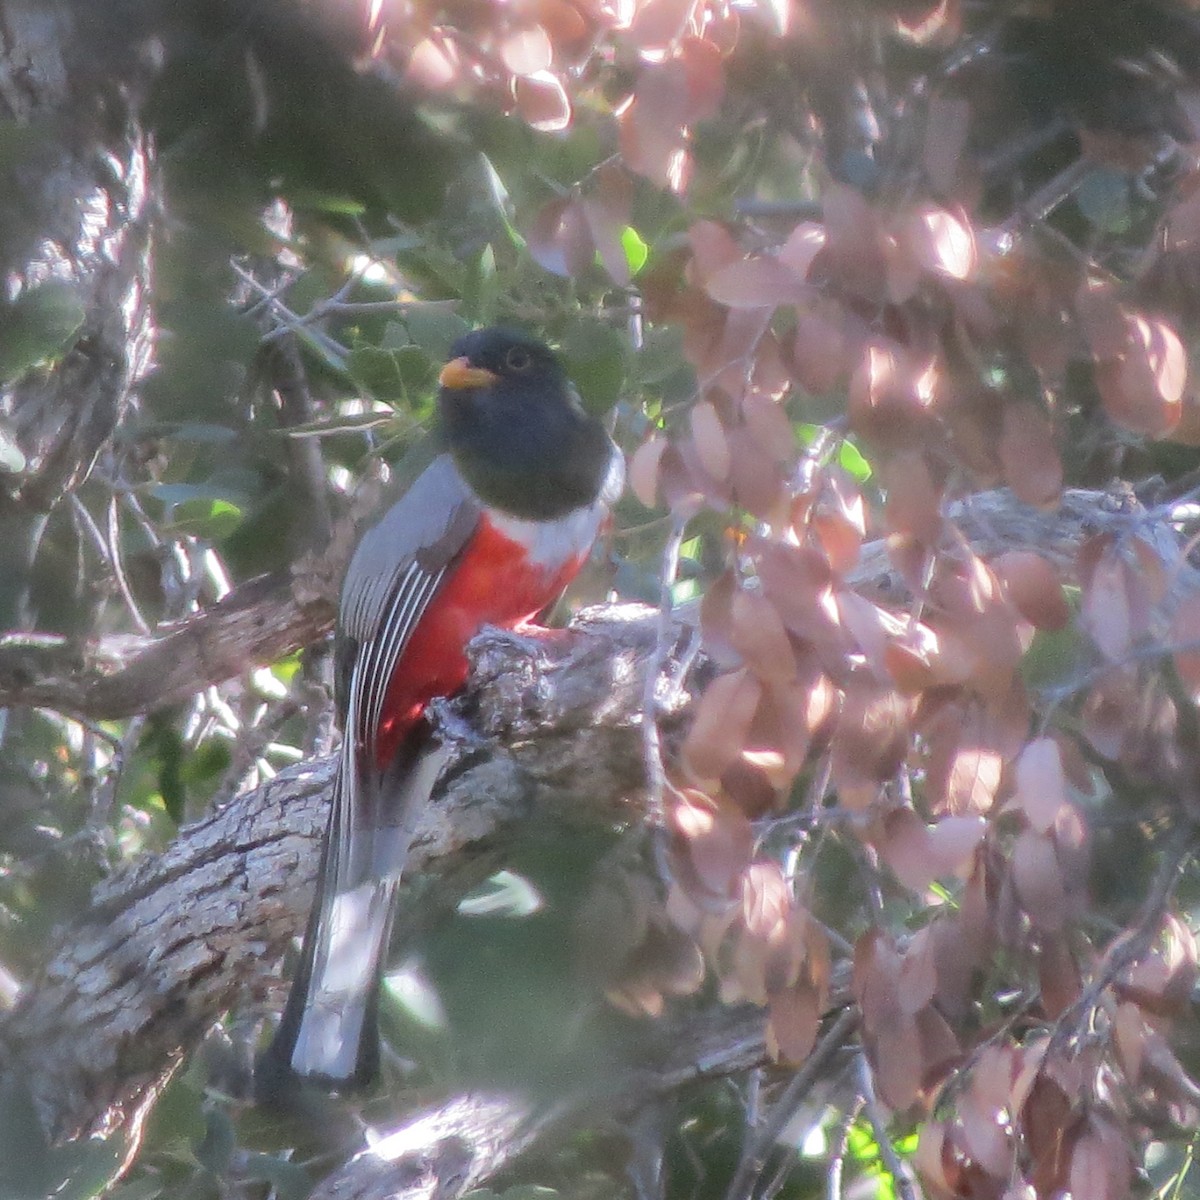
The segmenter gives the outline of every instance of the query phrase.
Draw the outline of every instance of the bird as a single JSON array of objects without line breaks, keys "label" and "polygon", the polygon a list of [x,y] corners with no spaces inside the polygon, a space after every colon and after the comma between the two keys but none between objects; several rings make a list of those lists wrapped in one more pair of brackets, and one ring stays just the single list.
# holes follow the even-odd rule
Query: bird
[{"label": "bird", "polygon": [[586,412],[559,359],[543,342],[520,331],[491,326],[457,339],[440,374],[431,460],[410,485],[366,527],[351,556],[341,590],[335,634],[334,705],[342,734],[317,885],[295,975],[278,1029],[256,1069],[261,1091],[278,1094],[282,1081],[298,1078],[334,1091],[366,1087],[379,1072],[378,995],[397,887],[417,818],[451,752],[430,721],[430,705],[459,691],[468,676],[467,643],[486,625],[515,629],[533,621],[554,603],[588,557],[624,485],[624,459],[601,421]]}]

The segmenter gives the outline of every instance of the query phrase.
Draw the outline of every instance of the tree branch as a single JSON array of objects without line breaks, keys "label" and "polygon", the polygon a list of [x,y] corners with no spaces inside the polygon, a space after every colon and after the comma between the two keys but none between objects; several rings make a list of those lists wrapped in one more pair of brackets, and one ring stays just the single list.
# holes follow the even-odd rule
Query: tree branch
[{"label": "tree branch", "polygon": [[[302,591],[296,580],[280,573],[253,579],[210,608],[152,637],[113,636],[83,647],[64,637],[18,633],[0,635],[0,707],[17,705],[49,708],[97,720],[120,719],[184,701],[203,687],[229,679],[312,643],[331,630],[336,609],[329,593]],[[327,553],[311,560],[324,568],[333,556]]]},{"label": "tree branch", "polygon": [[[170,849],[103,884],[83,920],[63,933],[44,970],[0,1027],[0,1062],[27,1080],[44,1126],[58,1139],[137,1130],[142,1116],[176,1065],[222,1013],[274,989],[283,948],[302,930],[317,868],[334,760],[325,758],[293,767],[182,832]],[[489,631],[472,643],[473,678],[458,707],[461,716],[492,749],[484,756],[474,744],[462,748],[417,831],[407,869],[420,877],[449,874],[480,854],[484,843],[532,817],[604,822],[638,815],[641,777],[638,728],[643,673],[654,649],[655,616],[642,607],[627,606],[583,613],[573,632],[534,638]]]},{"label": "tree branch", "polygon": [[[220,602],[152,638],[115,637],[82,647],[63,638],[19,633],[0,636],[0,707],[18,705],[52,708],[94,720],[117,719],[179,702],[206,686],[216,684],[305,646],[332,628],[337,587],[352,539],[351,522],[341,521],[326,549],[303,558],[289,577],[280,573],[248,581]],[[1096,532],[1142,532],[1169,563],[1178,562],[1177,587],[1191,589],[1199,586],[1195,570],[1181,560],[1177,534],[1157,511],[1147,511],[1129,497],[1126,505],[1107,493],[1075,490],[1065,493],[1058,511],[1043,511],[1018,502],[1007,489],[997,489],[953,507],[950,516],[977,551],[987,558],[1014,549],[1034,547],[1049,556],[1067,581],[1074,581],[1076,552],[1086,537]],[[906,590],[888,560],[885,542],[864,545],[858,566],[847,576],[850,585],[882,602],[900,602]]]},{"label": "tree branch", "polygon": [[[319,1184],[312,1200],[452,1200],[499,1174],[534,1144],[560,1138],[585,1121],[622,1120],[689,1085],[742,1072],[767,1062],[763,1010],[748,1005],[731,1008],[718,1005],[643,1024],[631,1041],[625,1061],[606,1075],[601,1086],[582,1085],[547,1111],[528,1095],[518,1092],[466,1093],[420,1111]],[[837,1046],[844,1040],[845,1029],[837,1022]]]}]

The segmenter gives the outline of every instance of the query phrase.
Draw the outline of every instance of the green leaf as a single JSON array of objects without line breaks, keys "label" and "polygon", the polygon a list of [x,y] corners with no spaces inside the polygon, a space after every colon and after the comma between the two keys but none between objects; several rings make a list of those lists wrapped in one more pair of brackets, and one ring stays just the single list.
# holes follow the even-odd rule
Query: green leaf
[{"label": "green leaf", "polygon": [[301,668],[301,656],[299,652],[293,652],[271,664],[270,668],[271,672],[281,683],[290,686]]},{"label": "green leaf", "polygon": [[622,230],[621,241],[631,275],[636,275],[646,263],[649,253],[649,247],[633,226],[627,226]]},{"label": "green leaf", "polygon": [[1099,232],[1118,233],[1128,229],[1131,217],[1130,195],[1130,180],[1126,174],[1111,167],[1097,166],[1087,173],[1080,182],[1074,194],[1076,204],[1082,214]]},{"label": "green leaf", "polygon": [[219,445],[236,441],[239,437],[238,431],[226,425],[202,422],[184,422],[165,427],[167,435],[179,441]]},{"label": "green leaf", "polygon": [[278,1200],[304,1200],[311,1193],[314,1181],[302,1165],[271,1155],[256,1152],[246,1155],[244,1173],[247,1181],[270,1183]]},{"label": "green leaf", "polygon": [[22,1082],[9,1079],[0,1089],[0,1195],[6,1200],[42,1200],[49,1196],[70,1200],[91,1200],[106,1193],[124,1158],[126,1149],[121,1139],[79,1141],[52,1148],[46,1141],[27,1089]]},{"label": "green leaf", "polygon": [[571,326],[562,339],[560,351],[568,372],[590,411],[604,413],[617,402],[624,384],[626,344],[623,335],[610,326],[588,318],[582,318]]},{"label": "green leaf", "polygon": [[866,482],[873,474],[871,465],[854,443],[848,440],[843,440],[839,449],[838,457],[839,465],[859,483]]},{"label": "green leaf", "polygon": [[171,530],[214,541],[228,537],[242,522],[245,513],[239,506],[226,499],[212,499],[197,497],[178,502],[172,506],[170,519],[164,526]]},{"label": "green leaf", "polygon": [[227,1113],[217,1108],[210,1108],[206,1114],[206,1126],[204,1135],[195,1146],[195,1156],[200,1165],[217,1175],[224,1175],[228,1170],[237,1146],[237,1137],[232,1121]]},{"label": "green leaf", "polygon": [[507,870],[503,870],[491,876],[481,887],[476,889],[459,902],[457,910],[461,915],[518,918],[528,916],[542,908],[543,900],[537,889],[522,876]]},{"label": "green leaf", "polygon": [[74,287],[64,281],[50,280],[23,293],[16,303],[0,308],[0,379],[11,379],[40,364],[56,361],[70,348],[86,317],[86,310]]},{"label": "green leaf", "polygon": [[1060,684],[1078,668],[1085,650],[1083,635],[1076,624],[1072,623],[1058,631],[1038,630],[1020,663],[1021,674],[1027,688],[1034,691]]},{"label": "green leaf", "polygon": [[415,345],[408,345],[394,350],[382,349],[371,346],[360,346],[351,352],[348,365],[352,378],[369,396],[394,405],[407,404],[410,391],[421,391],[432,386],[434,375],[433,361],[425,349]]},{"label": "green leaf", "polygon": [[348,196],[322,192],[315,189],[307,189],[302,187],[293,189],[289,192],[289,198],[293,206],[298,209],[308,209],[325,213],[348,216],[362,216],[366,211],[366,206],[359,200]]},{"label": "green leaf", "polygon": [[187,787],[201,786],[212,782],[223,774],[230,766],[232,759],[229,745],[223,738],[211,737],[203,742],[183,763],[180,773],[180,781]]},{"label": "green leaf", "polygon": [[469,329],[467,322],[456,312],[443,303],[432,303],[412,306],[404,315],[404,322],[413,341],[433,362],[440,363],[447,359],[452,344]]}]

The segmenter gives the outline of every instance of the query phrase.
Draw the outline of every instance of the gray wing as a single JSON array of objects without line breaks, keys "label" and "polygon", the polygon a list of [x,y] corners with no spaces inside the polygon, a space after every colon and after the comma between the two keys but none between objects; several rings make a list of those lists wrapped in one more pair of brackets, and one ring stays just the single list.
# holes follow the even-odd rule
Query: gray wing
[{"label": "gray wing", "polygon": [[482,510],[447,456],[437,458],[363,536],[354,552],[343,587],[338,630],[338,704],[343,736],[319,878],[301,956],[280,1028],[265,1060],[268,1071],[319,1078],[335,1085],[372,1076],[378,1051],[375,1027],[379,974],[387,946],[394,892],[408,849],[415,814],[426,801],[446,758],[445,750],[426,736],[410,740],[384,772],[376,767],[375,738],[388,683],[416,627],[451,566],[473,536]]},{"label": "gray wing", "polygon": [[388,684],[414,630],[443,581],[446,572],[466,546],[478,524],[482,509],[449,457],[444,454],[439,456],[362,536],[354,552],[343,583],[338,619],[339,711],[344,742],[355,755],[362,753],[367,761],[359,766],[360,771],[374,759],[375,740]]}]

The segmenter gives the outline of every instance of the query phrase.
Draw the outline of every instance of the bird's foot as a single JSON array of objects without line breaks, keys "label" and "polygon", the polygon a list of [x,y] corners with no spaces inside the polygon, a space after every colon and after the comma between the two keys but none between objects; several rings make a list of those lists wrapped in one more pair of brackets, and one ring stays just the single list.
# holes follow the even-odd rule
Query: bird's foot
[{"label": "bird's foot", "polygon": [[443,743],[452,744],[464,753],[479,753],[489,748],[488,740],[460,715],[451,699],[444,697],[435,697],[429,701],[426,710],[426,717],[437,739]]}]

